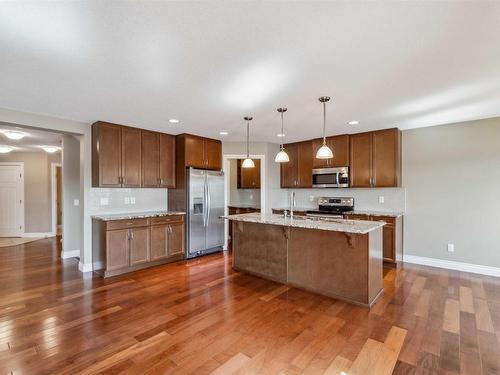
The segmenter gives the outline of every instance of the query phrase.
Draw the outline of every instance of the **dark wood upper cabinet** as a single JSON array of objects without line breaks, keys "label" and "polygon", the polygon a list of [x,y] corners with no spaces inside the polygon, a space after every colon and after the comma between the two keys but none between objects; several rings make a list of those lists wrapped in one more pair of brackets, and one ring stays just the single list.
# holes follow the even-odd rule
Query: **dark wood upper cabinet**
[{"label": "dark wood upper cabinet", "polygon": [[92,125],[92,187],[155,187],[170,188],[175,187],[175,137],[168,134],[154,132],[126,126],[99,121]]},{"label": "dark wood upper cabinet", "polygon": [[350,153],[351,157],[350,164],[351,187],[398,187],[401,183],[401,131],[395,128],[378,131],[355,134],[350,136]]},{"label": "dark wood upper cabinet", "polygon": [[389,129],[372,132],[372,145],[373,185],[376,187],[399,187],[401,183],[401,133],[398,129]]},{"label": "dark wood upper cabinet", "polygon": [[284,145],[284,148],[287,153],[289,157],[289,162],[285,162],[280,164],[281,172],[281,188],[292,188],[296,187],[297,183],[298,175],[298,143],[293,144],[288,144]]},{"label": "dark wood upper cabinet", "polygon": [[260,189],[260,174],[261,170],[260,165],[260,159],[254,159],[255,167],[253,168],[242,168],[241,166],[243,160],[239,159],[237,161],[237,187],[240,189]]},{"label": "dark wood upper cabinet", "polygon": [[168,134],[164,134],[160,133],[159,148],[159,171],[160,187],[167,188],[175,188],[175,137]]},{"label": "dark wood upper cabinet", "polygon": [[127,127],[121,127],[121,165],[122,187],[141,187],[141,133],[140,129]]},{"label": "dark wood upper cabinet", "polygon": [[304,141],[306,142],[301,142],[284,145],[285,151],[288,153],[290,161],[289,162],[281,163],[281,188],[305,188],[312,187],[312,168],[313,162],[312,141]]},{"label": "dark wood upper cabinet", "polygon": [[350,136],[350,173],[351,187],[372,187],[372,177],[371,173],[372,158],[371,141],[372,137],[370,132],[366,133],[355,134]]},{"label": "dark wood upper cabinet", "polygon": [[205,150],[207,162],[207,168],[217,170],[222,169],[222,146],[220,141],[212,139],[205,138]]},{"label": "dark wood upper cabinet", "polygon": [[[177,137],[177,141],[178,149],[177,156],[184,160],[183,167],[189,167],[218,170],[222,169],[222,145],[221,141],[188,134],[182,134]],[[179,155],[179,153],[183,153],[183,155]]]},{"label": "dark wood upper cabinet", "polygon": [[334,156],[332,159],[316,159],[315,156],[318,149],[322,146],[323,142],[322,138],[312,140],[313,168],[321,168],[344,167],[349,166],[350,155],[349,150],[349,135],[340,135],[338,136],[332,136],[326,138],[327,145],[332,149]]},{"label": "dark wood upper cabinet", "polygon": [[121,142],[122,126],[104,122],[97,122],[92,127],[92,138],[93,142],[92,159],[92,187],[122,187],[122,140]]},{"label": "dark wood upper cabinet", "polygon": [[159,140],[159,133],[142,130],[141,133],[141,146],[144,151],[142,154],[142,187],[159,187],[159,147],[160,149]]}]

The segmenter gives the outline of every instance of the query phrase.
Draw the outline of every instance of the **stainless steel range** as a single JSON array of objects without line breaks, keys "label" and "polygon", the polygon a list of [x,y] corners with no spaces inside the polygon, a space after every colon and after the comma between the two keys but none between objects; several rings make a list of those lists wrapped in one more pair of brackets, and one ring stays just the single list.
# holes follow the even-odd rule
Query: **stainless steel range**
[{"label": "stainless steel range", "polygon": [[354,209],[354,198],[350,197],[319,197],[318,200],[318,210],[310,210],[306,212],[306,216],[311,217],[323,218],[327,219],[329,218],[336,219],[343,218],[343,214],[346,212],[353,211]]}]

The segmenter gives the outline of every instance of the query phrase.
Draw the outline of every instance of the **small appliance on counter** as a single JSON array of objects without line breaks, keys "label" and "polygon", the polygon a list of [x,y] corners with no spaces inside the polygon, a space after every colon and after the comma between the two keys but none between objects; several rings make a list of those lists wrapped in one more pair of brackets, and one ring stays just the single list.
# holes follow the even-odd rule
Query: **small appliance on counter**
[{"label": "small appliance on counter", "polygon": [[354,211],[354,198],[350,197],[319,197],[318,200],[318,210],[310,210],[306,211],[306,216],[311,218],[332,219],[342,219],[345,212]]},{"label": "small appliance on counter", "polygon": [[336,168],[320,168],[312,170],[312,188],[347,188],[350,186],[349,175],[349,167],[338,167]]}]

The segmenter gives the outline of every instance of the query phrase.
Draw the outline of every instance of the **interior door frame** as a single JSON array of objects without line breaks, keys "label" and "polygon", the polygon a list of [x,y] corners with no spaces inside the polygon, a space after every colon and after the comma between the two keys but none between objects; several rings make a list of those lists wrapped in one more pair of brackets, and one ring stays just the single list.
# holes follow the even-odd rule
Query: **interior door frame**
[{"label": "interior door frame", "polygon": [[[53,235],[57,235],[57,216],[56,193],[57,189],[56,184],[57,184],[56,177],[56,168],[61,166],[61,183],[62,181],[62,163],[51,162],[51,226]],[[63,189],[61,189],[61,207],[63,212],[64,207],[62,199]],[[62,221],[61,226],[62,228]]]},{"label": "interior door frame", "polygon": [[0,162],[0,166],[19,166],[21,169],[21,174],[19,190],[18,192],[20,197],[21,203],[19,209],[20,211],[19,216],[19,220],[21,228],[18,232],[17,236],[13,237],[23,237],[25,230],[25,213],[24,206],[25,208],[24,189],[24,162]]},{"label": "interior door frame", "polygon": [[[248,156],[245,154],[225,154],[223,158],[224,186],[224,214],[226,217],[229,213],[228,205],[229,203],[230,167],[230,159],[244,159]],[[260,210],[262,214],[266,212],[266,191],[267,186],[266,175],[266,156],[262,154],[250,154],[251,159],[260,159]],[[224,250],[228,249],[229,221],[225,219],[224,232]]]}]

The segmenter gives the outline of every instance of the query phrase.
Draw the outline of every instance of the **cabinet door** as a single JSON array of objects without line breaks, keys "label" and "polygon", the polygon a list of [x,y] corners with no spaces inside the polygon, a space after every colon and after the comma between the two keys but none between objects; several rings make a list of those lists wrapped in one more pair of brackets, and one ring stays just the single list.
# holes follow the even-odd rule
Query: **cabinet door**
[{"label": "cabinet door", "polygon": [[253,168],[251,175],[251,187],[254,188],[260,189],[260,185],[261,165],[261,161],[260,159],[256,159],[254,160],[255,164],[255,168]]},{"label": "cabinet door", "polygon": [[377,131],[373,132],[372,145],[373,170],[372,174],[373,178],[373,186],[380,187],[396,187],[400,186],[401,159],[401,142],[400,131],[397,129],[386,129],[388,130]]},{"label": "cabinet door", "polygon": [[151,231],[150,229],[151,235],[150,260],[152,261],[168,257],[168,244],[167,239],[169,227],[168,225],[155,225],[151,227]]},{"label": "cabinet door", "polygon": [[129,229],[123,229],[121,230],[106,231],[106,267],[107,271],[124,268],[129,266]]},{"label": "cabinet door", "polygon": [[313,162],[312,147],[312,143],[313,142],[309,141],[298,143],[298,156],[297,177],[297,181],[296,186],[302,188],[308,188],[312,187],[312,168]]},{"label": "cabinet door", "polygon": [[122,127],[121,136],[121,151],[122,183],[124,187],[141,187],[141,130],[136,128]]},{"label": "cabinet door", "polygon": [[154,132],[141,130],[142,164],[142,187],[158,187],[159,185],[159,134]]},{"label": "cabinet door", "polygon": [[339,135],[341,136],[328,137],[327,142],[329,146],[333,151],[334,155],[333,159],[329,159],[329,167],[344,167],[349,166],[350,157],[349,148],[350,150],[349,139],[349,135]]},{"label": "cabinet door", "polygon": [[130,264],[131,266],[147,262],[149,261],[149,252],[150,237],[149,239],[150,228],[146,227],[138,228],[130,229]]},{"label": "cabinet door", "polygon": [[198,168],[206,168],[205,155],[205,147],[203,138],[189,135],[184,136],[185,144],[185,166],[188,166]]},{"label": "cabinet door", "polygon": [[171,135],[167,134],[159,134],[159,170],[160,186],[167,188],[175,188],[175,137]]},{"label": "cabinet door", "polygon": [[396,262],[395,255],[395,228],[392,224],[388,224],[383,227],[383,257],[385,261]]},{"label": "cabinet door", "polygon": [[104,187],[121,187],[121,126],[107,123],[100,123],[95,127],[94,150],[98,155],[98,164],[97,168],[98,172],[98,180],[95,186]]},{"label": "cabinet door", "polygon": [[184,222],[179,222],[177,223],[173,223],[169,225],[170,229],[168,235],[168,256],[175,256],[184,253],[185,249],[184,242],[185,235],[184,234]]},{"label": "cabinet door", "polygon": [[372,133],[369,132],[365,133],[355,134],[350,136],[350,169],[351,187],[371,187],[372,177],[371,171],[372,161],[372,153],[371,149]]},{"label": "cabinet door", "polygon": [[290,162],[281,163],[281,188],[292,188],[297,187],[298,157],[298,148],[297,144],[288,144],[283,146],[289,156]]},{"label": "cabinet door", "polygon": [[205,148],[206,168],[218,170],[222,169],[222,146],[220,141],[211,139],[205,139]]},{"label": "cabinet door", "polygon": [[245,189],[251,189],[260,188],[260,159],[254,159],[255,167],[253,168],[241,168],[242,160],[238,159],[237,165],[238,171],[238,188]]}]

